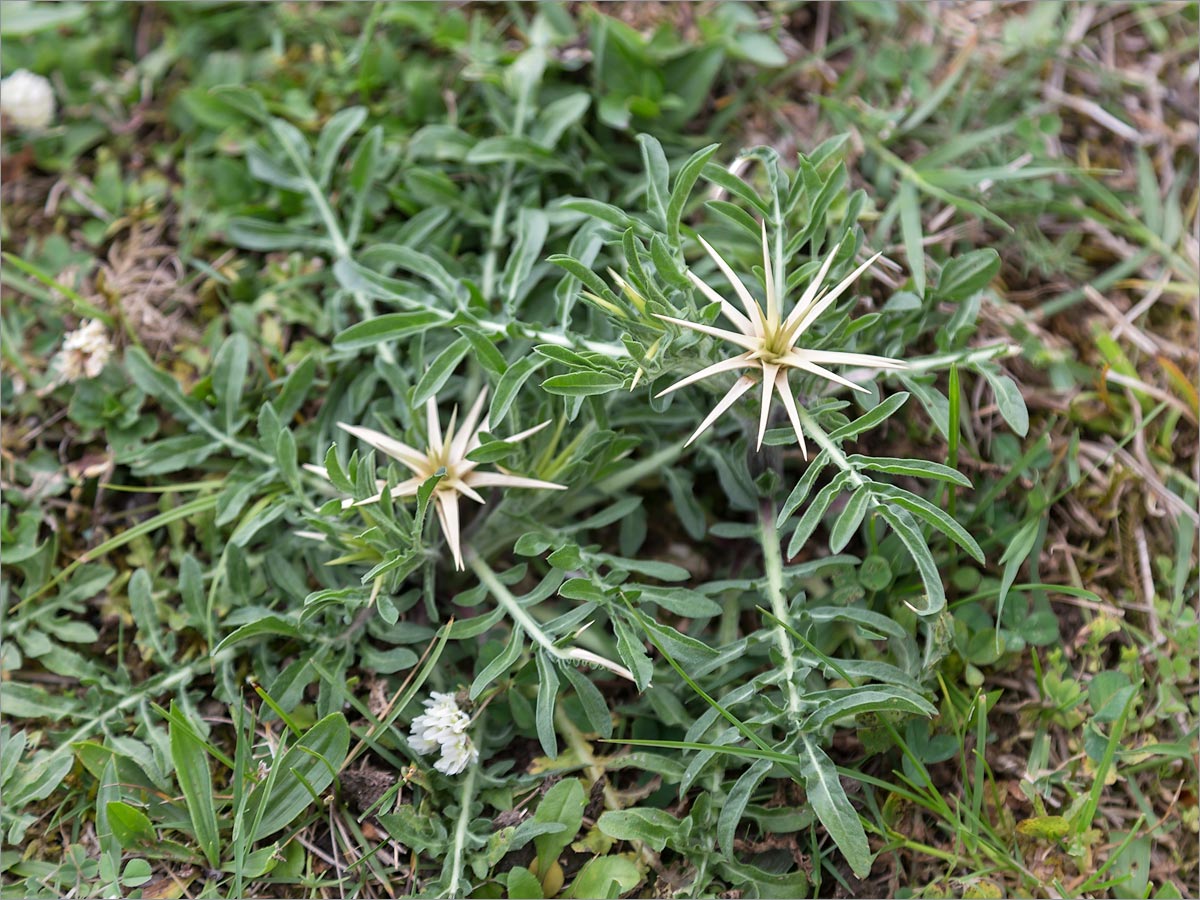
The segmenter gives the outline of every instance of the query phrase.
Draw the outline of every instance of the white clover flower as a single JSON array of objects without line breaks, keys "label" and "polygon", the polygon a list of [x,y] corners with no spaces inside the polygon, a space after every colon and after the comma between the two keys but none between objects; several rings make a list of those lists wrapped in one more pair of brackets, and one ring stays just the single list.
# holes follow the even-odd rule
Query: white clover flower
[{"label": "white clover flower", "polygon": [[87,321],[77,329],[67,334],[64,340],[62,348],[55,356],[52,364],[62,382],[72,382],[85,378],[95,378],[100,374],[111,356],[114,349],[105,326],[97,319]]},{"label": "white clover flower", "polygon": [[435,763],[435,768],[449,775],[458,774],[480,757],[467,731],[471,719],[459,708],[454,694],[434,692],[423,703],[427,710],[412,721],[409,740],[409,744],[418,754],[425,755],[440,751],[441,758]]},{"label": "white clover flower", "polygon": [[442,756],[435,764],[435,768],[447,775],[459,774],[479,759],[479,753],[468,735],[464,733],[455,736],[441,745]]},{"label": "white clover flower", "polygon": [[52,86],[46,78],[23,69],[19,69],[0,82],[0,111],[18,127],[28,131],[39,131],[45,128],[52,122],[55,112],[55,98]]},{"label": "white clover flower", "polygon": [[[427,403],[428,445],[424,452],[377,431],[339,422],[338,426],[378,450],[394,458],[413,473],[412,477],[395,486],[390,493],[393,498],[415,496],[422,484],[441,470],[445,471],[433,494],[437,514],[457,569],[465,569],[460,538],[458,499],[461,495],[481,504],[485,502],[476,489],[493,486],[504,487],[565,490],[567,486],[502,472],[477,472],[477,464],[466,457],[481,445],[480,433],[490,430],[487,417],[480,418],[487,392],[486,388],[481,391],[460,427],[456,431],[457,407],[453,410],[446,434],[443,439],[436,400],[431,397]],[[516,443],[536,433],[550,423],[548,421],[507,438],[507,443]],[[328,477],[322,466],[305,465],[309,471]],[[361,504],[377,502],[382,494],[363,500]],[[343,504],[353,505],[352,499]]]},{"label": "white clover flower", "polygon": [[[686,275],[707,298],[720,305],[721,313],[737,328],[736,332],[658,314],[658,318],[681,327],[720,338],[741,347],[745,352],[702,369],[659,392],[659,397],[714,374],[740,369],[756,370],[761,376],[762,392],[757,449],[761,447],[768,419],[773,390],[778,390],[805,458],[807,451],[796,405],[787,378],[790,369],[798,369],[864,393],[867,389],[825,368],[823,364],[846,364],[888,369],[906,369],[904,361],[859,353],[804,349],[796,345],[809,326],[879,257],[878,253],[836,285],[822,292],[823,282],[842,244],[835,246],[788,316],[783,318],[770,256],[765,222],[762,226],[764,278],[767,304],[766,313],[728,264],[703,238],[698,239],[730,283],[746,311],[746,316],[689,270]],[[690,444],[757,382],[756,378],[742,374],[689,439]]]}]

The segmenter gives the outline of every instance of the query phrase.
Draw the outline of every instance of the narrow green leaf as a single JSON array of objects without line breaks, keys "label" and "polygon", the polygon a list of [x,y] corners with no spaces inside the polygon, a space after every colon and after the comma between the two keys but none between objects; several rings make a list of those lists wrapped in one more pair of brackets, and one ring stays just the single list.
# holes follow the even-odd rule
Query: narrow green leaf
[{"label": "narrow green leaf", "polygon": [[721,146],[717,142],[695,152],[683,165],[676,176],[666,210],[667,230],[668,241],[674,245],[678,245],[681,216],[695,184],[708,161]]},{"label": "narrow green leaf", "polygon": [[414,406],[420,406],[440,391],[471,347],[470,341],[464,337],[459,337],[441,351],[428,367],[419,380],[414,390],[413,401]]},{"label": "narrow green leaf", "polygon": [[919,529],[906,510],[893,508],[885,505],[879,507],[879,513],[895,532],[913,559],[926,590],[928,603],[924,609],[918,609],[908,604],[918,614],[927,616],[939,613],[945,606],[945,594],[939,571]]},{"label": "narrow green leaf", "polygon": [[864,878],[870,873],[872,861],[869,845],[861,821],[849,801],[832,760],[817,745],[811,735],[804,734],[799,758],[809,802],[821,823],[835,843],[857,877]]},{"label": "narrow green leaf", "polygon": [[574,690],[590,726],[602,738],[612,737],[613,729],[612,716],[601,692],[583,672],[573,666],[565,666],[563,671]]},{"label": "narrow green leaf", "polygon": [[900,506],[917,516],[948,537],[968,552],[982,565],[985,561],[983,552],[973,537],[954,519],[941,509],[918,495],[890,486],[880,486],[879,490],[888,498],[889,502]]},{"label": "narrow green leaf", "polygon": [[545,364],[545,359],[532,356],[524,356],[512,363],[500,378],[491,402],[488,418],[493,428],[502,422],[520,390],[531,375]]},{"label": "narrow green leaf", "polygon": [[495,680],[510,669],[520,656],[525,646],[523,631],[518,627],[514,626],[505,647],[477,676],[472,683],[469,690],[469,697],[472,701]]},{"label": "narrow green leaf", "polygon": [[454,329],[470,342],[473,359],[479,363],[482,367],[495,376],[502,376],[508,368],[508,363],[492,341],[482,332],[476,328],[464,325]]},{"label": "narrow green leaf", "polygon": [[209,760],[202,740],[187,720],[184,712],[172,701],[168,728],[171,757],[197,842],[209,865],[216,868],[220,861],[220,839],[214,802],[214,794]]},{"label": "narrow green leaf", "polygon": [[606,394],[618,389],[623,385],[623,379],[617,376],[601,372],[573,372],[551,377],[542,382],[542,388],[552,394],[569,397],[579,397]]},{"label": "narrow green leaf", "polygon": [[419,310],[386,314],[352,325],[334,338],[334,348],[338,350],[356,350],[372,346],[387,341],[394,341],[426,330],[445,321],[445,317],[440,313]]},{"label": "narrow green leaf", "polygon": [[540,652],[536,655],[538,674],[538,688],[536,702],[536,728],[541,745],[547,756],[553,759],[557,757],[557,740],[554,724],[554,713],[559,685],[559,680],[556,667],[546,652]]},{"label": "narrow green leaf", "polygon": [[733,855],[737,827],[754,792],[774,765],[770,760],[760,759],[755,762],[738,778],[721,807],[717,827],[717,837],[719,845],[725,850],[726,854]]},{"label": "narrow green leaf", "polygon": [[926,285],[925,254],[923,240],[920,205],[915,189],[910,180],[903,180],[897,198],[902,237],[914,284],[915,294],[925,297]]},{"label": "narrow green leaf", "polygon": [[323,128],[317,140],[314,168],[314,173],[318,184],[323,188],[328,189],[338,156],[348,140],[366,119],[367,111],[363,106],[345,107],[332,115]]},{"label": "narrow green leaf", "polygon": [[646,179],[646,192],[648,209],[655,217],[660,226],[665,228],[667,221],[667,205],[669,174],[669,167],[663,148],[656,138],[649,134],[641,133],[636,136],[641,149]]},{"label": "narrow green leaf", "polygon": [[858,418],[830,433],[830,439],[836,441],[856,436],[873,428],[884,421],[904,405],[910,395],[906,392],[900,392],[889,397]]},{"label": "narrow green leaf", "polygon": [[861,487],[853,493],[831,528],[829,546],[833,553],[839,553],[844,549],[856,532],[864,517],[871,503],[871,490],[867,487]]},{"label": "narrow green leaf", "polygon": [[983,366],[980,370],[991,387],[999,410],[1002,416],[1015,433],[1022,437],[1027,435],[1029,427],[1029,417],[1027,407],[1020,389],[1012,378],[1007,375],[991,371]]}]

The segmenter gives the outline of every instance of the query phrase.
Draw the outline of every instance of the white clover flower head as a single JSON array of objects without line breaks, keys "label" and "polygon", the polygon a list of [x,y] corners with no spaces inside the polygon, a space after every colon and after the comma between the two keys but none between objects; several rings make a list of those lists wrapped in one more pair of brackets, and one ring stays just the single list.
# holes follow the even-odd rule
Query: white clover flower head
[{"label": "white clover flower head", "polygon": [[458,774],[479,758],[478,750],[467,733],[470,720],[467,714],[459,708],[454,693],[432,692],[424,702],[425,712],[415,718],[411,724],[409,743],[413,750],[422,755],[440,752],[440,758],[435,764],[435,768],[448,775]]},{"label": "white clover flower head", "polygon": [[454,735],[452,739],[443,742],[441,746],[441,757],[434,765],[436,769],[447,775],[455,775],[460,773],[479,759],[479,751],[466,733]]},{"label": "white clover flower head", "polygon": [[77,329],[67,334],[62,347],[53,360],[52,365],[62,381],[72,382],[85,378],[95,378],[100,374],[110,358],[114,349],[107,330],[101,321],[93,319],[85,322]]},{"label": "white clover flower head", "polygon": [[[721,312],[738,330],[732,331],[662,315],[656,317],[683,328],[720,338],[741,347],[745,352],[702,369],[659,392],[659,397],[717,373],[750,368],[761,378],[762,392],[757,446],[760,450],[766,428],[773,391],[777,388],[805,458],[807,451],[796,404],[787,379],[790,369],[798,369],[864,393],[867,389],[825,368],[822,364],[845,364],[887,369],[906,369],[904,361],[861,353],[803,349],[797,345],[806,330],[882,254],[876,254],[836,285],[823,291],[823,282],[842,244],[837,243],[786,318],[782,315],[764,222],[762,228],[764,277],[767,305],[766,312],[723,258],[701,237],[701,244],[729,281],[745,310],[745,315],[689,270],[686,275],[707,298],[720,305]],[[687,441],[689,445],[758,381],[746,373],[739,378]]]},{"label": "white clover flower head", "polygon": [[[378,431],[339,422],[339,427],[400,462],[414,475],[391,489],[391,497],[410,497],[415,495],[423,483],[444,469],[444,475],[437,484],[433,497],[437,514],[457,569],[464,570],[459,523],[458,499],[462,495],[482,505],[485,501],[476,489],[495,486],[502,487],[566,490],[566,485],[500,472],[478,472],[476,463],[466,457],[481,445],[481,433],[490,430],[487,417],[480,418],[487,392],[484,387],[459,428],[455,427],[458,410],[454,408],[446,433],[443,438],[436,400],[431,397],[426,404],[429,446],[422,451]],[[516,443],[533,435],[548,425],[547,421],[505,439],[509,443]],[[328,475],[322,467],[309,465],[307,469],[323,476]],[[381,493],[362,501],[358,505],[376,502],[382,497]],[[344,506],[354,505],[354,501],[346,500]]]},{"label": "white clover flower head", "polygon": [[29,131],[39,131],[44,129],[52,122],[55,112],[55,96],[52,86],[46,78],[23,69],[19,69],[0,81],[0,111],[19,128]]}]

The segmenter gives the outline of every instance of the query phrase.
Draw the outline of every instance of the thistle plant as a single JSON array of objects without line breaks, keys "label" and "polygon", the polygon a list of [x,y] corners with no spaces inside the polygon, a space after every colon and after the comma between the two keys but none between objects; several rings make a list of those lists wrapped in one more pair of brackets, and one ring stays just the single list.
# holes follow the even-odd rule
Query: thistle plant
[{"label": "thistle plant", "polygon": [[[491,429],[486,416],[480,419],[488,391],[485,387],[480,391],[462,423],[456,427],[458,407],[454,407],[444,435],[442,431],[436,398],[430,397],[426,402],[427,446],[423,451],[376,430],[339,422],[337,426],[399,462],[411,472],[413,476],[388,489],[391,498],[407,498],[415,496],[422,485],[432,479],[438,479],[433,491],[435,509],[456,568],[464,570],[458,500],[462,496],[482,505],[486,501],[477,489],[496,487],[566,490],[564,485],[503,472],[477,472],[478,461],[470,459],[470,454],[482,445],[482,435]],[[545,421],[506,439],[507,444],[516,444],[539,432],[550,423]],[[344,506],[375,503],[380,500],[384,484],[380,483],[381,493],[356,502],[350,498],[342,502]],[[324,467],[309,465],[309,470],[328,478]]]},{"label": "thistle plant", "polygon": [[[738,329],[734,332],[662,314],[655,316],[679,327],[720,338],[743,348],[746,352],[703,368],[658,393],[659,397],[719,373],[744,369],[758,370],[762,391],[756,448],[760,450],[768,421],[773,391],[778,391],[805,459],[808,455],[804,435],[792,390],[788,382],[788,370],[797,369],[864,393],[867,389],[825,368],[823,364],[856,365],[890,369],[905,369],[903,361],[868,354],[798,348],[797,343],[810,325],[843,294],[857,278],[874,264],[881,254],[876,254],[830,289],[822,282],[841,248],[840,242],[834,246],[786,319],[782,319],[779,284],[772,267],[765,221],[762,225],[763,275],[766,297],[765,312],[730,266],[703,237],[696,238],[727,278],[745,309],[744,315],[689,268],[686,275],[704,295],[720,306],[721,313]],[[742,374],[687,441],[689,445],[756,383],[754,377]]]}]

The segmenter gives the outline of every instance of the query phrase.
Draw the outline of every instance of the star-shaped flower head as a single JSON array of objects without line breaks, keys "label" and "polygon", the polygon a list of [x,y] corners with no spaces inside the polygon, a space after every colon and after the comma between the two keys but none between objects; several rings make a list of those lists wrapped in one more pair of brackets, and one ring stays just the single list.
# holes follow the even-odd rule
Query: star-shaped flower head
[{"label": "star-shaped flower head", "polygon": [[[714,374],[747,368],[761,373],[762,393],[757,448],[761,447],[766,428],[773,391],[777,388],[805,458],[807,451],[794,397],[788,384],[788,371],[795,368],[865,393],[866,389],[826,368],[821,364],[846,364],[888,369],[906,369],[904,361],[861,353],[805,349],[796,345],[807,329],[882,254],[876,254],[833,287],[823,290],[823,282],[842,244],[835,246],[786,318],[782,317],[770,255],[765,222],[762,226],[764,276],[767,305],[765,312],[724,259],[702,237],[698,239],[731,284],[745,310],[745,315],[690,270],[686,275],[707,298],[720,305],[721,312],[738,330],[733,331],[662,315],[656,317],[681,327],[720,338],[741,347],[745,352],[702,369],[658,393],[662,396]],[[690,444],[757,382],[751,374],[741,376],[691,436]]]},{"label": "star-shaped flower head", "polygon": [[[432,499],[444,534],[458,570],[464,569],[460,535],[458,499],[462,495],[481,504],[485,502],[476,489],[491,487],[505,487],[565,490],[566,486],[546,481],[499,472],[477,472],[477,463],[466,457],[482,444],[480,433],[490,430],[487,417],[480,418],[487,392],[485,388],[478,396],[460,427],[456,431],[457,407],[453,410],[446,433],[443,438],[436,400],[431,397],[426,404],[429,447],[422,451],[378,431],[339,422],[339,427],[400,462],[414,475],[392,488],[390,493],[393,498],[414,496],[423,483],[444,469],[443,477],[436,485]],[[508,444],[524,440],[548,425],[548,421],[507,438]],[[378,502],[382,493],[363,500],[360,504]]]}]

